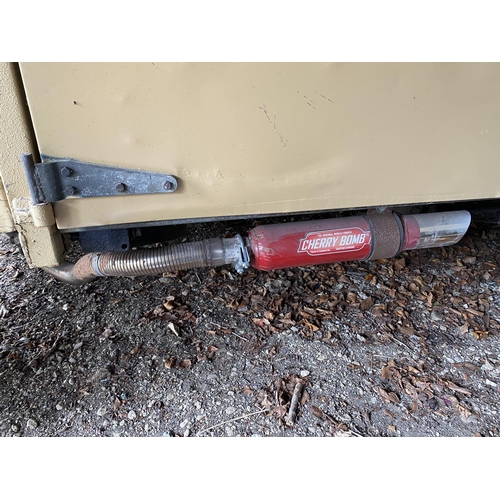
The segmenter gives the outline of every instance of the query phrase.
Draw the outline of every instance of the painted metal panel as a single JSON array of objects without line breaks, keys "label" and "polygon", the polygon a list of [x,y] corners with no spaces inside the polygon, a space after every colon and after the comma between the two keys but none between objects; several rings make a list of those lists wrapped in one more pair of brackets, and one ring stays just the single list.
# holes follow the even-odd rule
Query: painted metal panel
[{"label": "painted metal panel", "polygon": [[34,205],[32,201],[20,159],[20,155],[27,152],[35,152],[36,147],[18,72],[18,64],[0,62],[0,171],[4,192],[0,191],[0,222],[0,231],[12,231],[9,219],[5,213],[7,205],[3,200],[6,196],[14,228],[18,233],[21,246],[28,264],[32,267],[55,266],[62,261],[64,249],[61,235],[55,225],[51,204]]},{"label": "painted metal panel", "polygon": [[276,213],[489,198],[500,198],[500,64],[474,63],[130,63],[22,63],[21,68],[39,147],[43,155],[174,174],[180,183],[176,193],[100,199],[70,199],[55,203],[56,223],[62,229],[163,220]]},{"label": "painted metal panel", "polygon": [[0,232],[9,232],[14,231],[14,226],[8,202],[4,188],[3,183],[0,178]]}]

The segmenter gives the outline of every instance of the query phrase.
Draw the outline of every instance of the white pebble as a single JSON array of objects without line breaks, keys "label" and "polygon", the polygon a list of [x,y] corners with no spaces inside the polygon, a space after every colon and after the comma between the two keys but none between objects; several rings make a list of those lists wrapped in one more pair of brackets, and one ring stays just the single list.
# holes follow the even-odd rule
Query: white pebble
[{"label": "white pebble", "polygon": [[129,411],[127,415],[130,420],[133,420],[137,418],[137,415],[135,411],[134,410],[130,410],[132,411]]},{"label": "white pebble", "polygon": [[27,423],[27,427],[31,429],[36,429],[38,427],[38,423],[33,419],[28,419]]},{"label": "white pebble", "polygon": [[234,407],[228,407],[227,409],[226,407],[225,413],[229,415],[233,414],[234,412],[235,414],[236,408]]},{"label": "white pebble", "polygon": [[300,376],[303,377],[307,377],[310,373],[310,371],[306,370],[301,370],[300,372]]}]

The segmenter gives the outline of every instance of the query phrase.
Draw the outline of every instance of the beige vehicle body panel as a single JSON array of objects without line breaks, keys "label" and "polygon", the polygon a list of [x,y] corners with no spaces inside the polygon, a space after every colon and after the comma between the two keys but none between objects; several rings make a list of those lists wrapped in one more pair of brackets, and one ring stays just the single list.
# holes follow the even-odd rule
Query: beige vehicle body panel
[{"label": "beige vehicle body panel", "polygon": [[28,152],[36,153],[36,145],[33,139],[33,131],[22,92],[17,65],[9,63],[0,63],[0,173],[1,177],[0,188],[0,232],[17,231],[22,249],[28,263],[31,267],[56,266],[62,261],[64,252],[62,237],[56,227],[51,204],[33,205],[28,186],[20,160],[20,154]]},{"label": "beige vehicle body panel", "polygon": [[176,176],[180,185],[176,193],[64,200],[54,204],[56,224],[61,230],[156,221],[238,216],[494,198],[500,197],[500,64],[460,63],[334,63],[139,63],[117,64],[21,63],[21,73],[41,155],[167,173]]}]

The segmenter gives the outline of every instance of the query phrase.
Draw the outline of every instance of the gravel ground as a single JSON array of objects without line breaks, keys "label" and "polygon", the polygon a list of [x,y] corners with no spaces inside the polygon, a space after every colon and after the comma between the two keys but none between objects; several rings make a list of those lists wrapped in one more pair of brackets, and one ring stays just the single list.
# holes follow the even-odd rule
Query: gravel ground
[{"label": "gravel ground", "polygon": [[[500,312],[499,233],[492,228],[474,227],[456,247],[404,253],[396,259],[371,262],[355,262],[269,272],[249,271],[240,277],[228,268],[198,270],[145,278],[107,278],[79,287],[59,283],[38,269],[29,269],[19,251],[4,235],[0,237],[0,435],[5,436],[464,436],[497,436],[500,428]],[[212,226],[212,231],[224,237],[228,230]]]}]

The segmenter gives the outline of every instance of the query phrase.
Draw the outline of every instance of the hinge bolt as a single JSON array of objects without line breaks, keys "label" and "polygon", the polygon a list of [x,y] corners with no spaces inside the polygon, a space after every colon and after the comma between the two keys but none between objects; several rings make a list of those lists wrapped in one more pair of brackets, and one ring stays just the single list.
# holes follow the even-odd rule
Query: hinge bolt
[{"label": "hinge bolt", "polygon": [[115,187],[117,191],[122,193],[125,192],[125,191],[127,187],[124,183],[117,183]]},{"label": "hinge bolt", "polygon": [[73,174],[73,170],[68,167],[63,167],[61,171],[61,174],[65,177],[69,177]]},{"label": "hinge bolt", "polygon": [[76,188],[74,187],[67,187],[63,192],[63,193],[66,197],[75,195],[76,193]]},{"label": "hinge bolt", "polygon": [[169,191],[167,190],[171,190],[173,187],[173,186],[172,182],[168,181],[164,181],[163,185],[163,189]]}]

